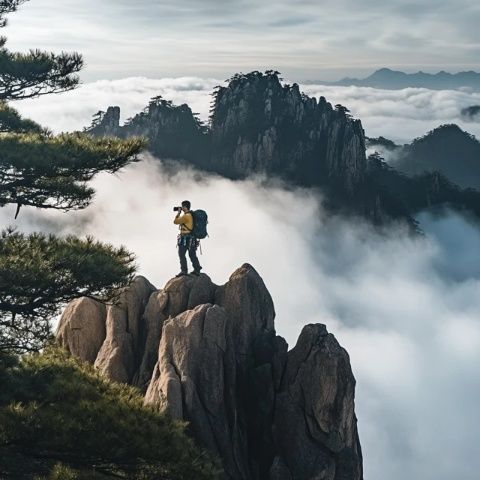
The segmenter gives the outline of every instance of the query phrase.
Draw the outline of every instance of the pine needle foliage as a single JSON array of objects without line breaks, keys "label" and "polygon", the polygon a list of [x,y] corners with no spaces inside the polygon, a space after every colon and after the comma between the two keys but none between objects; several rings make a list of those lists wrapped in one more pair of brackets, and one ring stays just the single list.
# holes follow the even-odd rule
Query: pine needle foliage
[{"label": "pine needle foliage", "polygon": [[120,140],[106,137],[95,139],[88,135],[77,133],[66,133],[55,136],[32,132],[27,133],[5,133],[0,135],[0,197],[0,206],[13,203],[19,206],[32,206],[43,209],[72,210],[83,209],[91,203],[95,192],[87,183],[98,173],[105,172],[114,173],[133,161],[137,160],[137,155],[144,147],[143,139],[134,137],[126,140]]},{"label": "pine needle foliage", "polygon": [[72,236],[64,238],[37,233],[27,235],[10,230],[3,232],[0,242],[0,350],[12,352],[39,350],[51,336],[50,321],[58,312],[59,308],[72,299],[84,296],[95,298],[104,302],[114,301],[118,291],[132,280],[135,269],[134,256],[123,247],[116,248],[111,245],[98,242],[89,237],[82,239]]},{"label": "pine needle foliage", "polygon": [[6,26],[7,22],[6,18],[5,17],[6,14],[11,13],[17,10],[18,6],[24,3],[29,0],[0,0],[0,28]]},{"label": "pine needle foliage", "polygon": [[185,425],[171,419],[154,408],[143,405],[143,398],[135,388],[107,380],[90,365],[80,362],[58,347],[48,347],[42,354],[25,354],[21,360],[0,355],[0,384],[5,385],[0,392],[0,471],[4,472],[5,478],[29,478],[28,471],[32,466],[37,478],[70,479],[93,478],[92,471],[102,475],[133,479],[207,480],[217,478],[218,469],[207,453],[199,449],[184,433]]},{"label": "pine needle foliage", "polygon": [[28,119],[23,119],[18,112],[4,101],[0,101],[0,133],[16,132],[19,133],[49,133],[48,129],[43,129],[40,125],[33,121]]},{"label": "pine needle foliage", "polygon": [[[75,88],[79,83],[79,78],[77,74],[83,66],[83,57],[77,53],[68,54],[64,52],[57,54],[46,52],[36,49],[32,49],[27,53],[10,52],[5,46],[7,41],[5,37],[0,37],[0,100],[17,100],[36,97],[42,95],[61,92]],[[27,0],[0,0],[0,28],[6,26],[7,22],[5,15],[13,12]]]},{"label": "pine needle foliage", "polygon": [[[57,54],[35,50],[25,53],[10,52],[6,47],[7,38],[0,36],[0,206],[12,203],[17,205],[17,216],[21,207],[26,205],[41,208],[53,208],[67,211],[86,207],[92,201],[94,190],[87,184],[97,173],[104,172],[116,172],[130,163],[138,160],[138,155],[147,144],[140,138],[124,140],[109,138],[95,139],[88,135],[77,133],[54,135],[31,120],[23,119],[6,101],[38,97],[46,94],[63,92],[76,88],[79,83],[78,73],[83,65],[82,55],[75,53],[65,53]],[[16,10],[23,0],[0,0],[0,28],[6,25],[5,15]]]}]

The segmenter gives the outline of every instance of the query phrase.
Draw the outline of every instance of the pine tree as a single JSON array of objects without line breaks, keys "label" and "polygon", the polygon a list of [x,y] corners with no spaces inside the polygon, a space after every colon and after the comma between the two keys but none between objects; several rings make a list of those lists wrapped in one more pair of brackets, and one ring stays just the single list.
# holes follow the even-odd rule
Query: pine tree
[{"label": "pine tree", "polygon": [[72,236],[64,238],[38,233],[27,235],[10,230],[2,232],[0,243],[0,352],[38,351],[51,339],[51,319],[58,313],[59,305],[81,296],[101,298],[105,301],[115,301],[115,292],[131,281],[134,270],[134,256],[123,247],[117,248],[97,242],[90,238],[82,239]]},{"label": "pine tree", "polygon": [[[84,208],[90,204],[95,193],[88,183],[99,172],[115,172],[137,159],[146,142],[138,137],[125,140],[110,138],[97,138],[81,133],[64,133],[56,135],[31,120],[24,119],[5,102],[71,90],[79,84],[78,74],[83,64],[82,56],[77,53],[56,54],[33,50],[28,53],[12,53],[5,47],[6,39],[1,37],[0,45],[0,207],[10,204],[17,205],[15,218],[23,206],[70,211]],[[0,237],[0,352],[21,352],[41,349],[51,335],[50,320],[64,303],[74,298],[84,295],[107,301],[114,300],[117,289],[130,283],[134,270],[134,256],[124,249],[102,244],[91,239],[59,238],[53,235],[33,234],[27,235],[6,229]],[[6,25],[5,15],[14,11],[27,0],[0,0],[0,28]]]},{"label": "pine tree", "polygon": [[350,110],[346,107],[340,104],[336,104],[335,106],[335,110],[344,116],[349,117],[350,119],[351,115]]},{"label": "pine tree", "polygon": [[91,365],[79,361],[60,348],[47,347],[41,354],[28,354],[18,358],[0,356],[0,479],[69,480],[73,479],[188,480],[214,480],[222,478],[220,465],[210,454],[196,446],[185,433],[185,424],[172,419],[153,406],[144,405],[144,398],[136,388],[110,381]]}]

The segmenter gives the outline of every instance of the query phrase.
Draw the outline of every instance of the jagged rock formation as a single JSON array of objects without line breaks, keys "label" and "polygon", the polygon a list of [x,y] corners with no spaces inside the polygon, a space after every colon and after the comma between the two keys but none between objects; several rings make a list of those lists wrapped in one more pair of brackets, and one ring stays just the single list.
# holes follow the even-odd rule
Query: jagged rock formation
[{"label": "jagged rock formation", "polygon": [[366,165],[364,133],[360,121],[352,119],[344,108],[334,108],[322,96],[318,101],[301,93],[297,84],[283,86],[275,72],[264,74],[256,72],[248,75],[235,75],[227,87],[218,87],[214,94],[210,127],[208,128],[197,119],[187,105],[175,106],[159,97],[152,100],[145,111],[137,115],[122,128],[118,121],[118,107],[110,107],[99,123],[93,126],[90,132],[97,135],[114,134],[118,136],[144,135],[148,138],[150,150],[160,158],[182,159],[198,167],[213,171],[234,179],[244,178],[253,173],[275,174],[304,185],[319,185],[331,182],[351,193],[364,176]]},{"label": "jagged rock formation", "polygon": [[71,319],[67,322],[60,322],[56,337],[69,351],[74,352],[76,356],[82,360],[93,363],[97,357],[99,351],[106,337],[106,306],[89,298],[80,298],[70,302],[63,314],[63,318]]},{"label": "jagged rock formation", "polygon": [[335,109],[322,96],[318,101],[301,93],[297,84],[283,86],[276,75],[259,75],[235,76],[226,87],[219,87],[216,93],[211,117],[212,163],[217,171],[233,177],[241,177],[253,172],[262,172],[279,174],[303,185],[321,185],[333,181],[351,193],[364,178],[366,166],[364,133],[360,121],[352,119],[344,108]]},{"label": "jagged rock formation", "polygon": [[98,123],[94,124],[88,131],[94,135],[103,136],[116,136],[124,138],[132,136],[144,136],[148,138],[150,151],[161,158],[174,159],[183,159],[203,168],[207,167],[208,146],[209,142],[205,127],[186,104],[175,106],[169,101],[157,97],[150,102],[147,108],[132,119],[128,120],[125,125],[120,126],[120,107],[109,107]]},{"label": "jagged rock formation", "polygon": [[372,190],[365,180],[366,169],[365,140],[361,122],[352,118],[343,106],[334,107],[322,96],[318,101],[301,93],[297,84],[283,86],[276,72],[253,72],[246,75],[235,75],[226,87],[217,87],[214,95],[209,126],[202,124],[187,105],[176,106],[159,97],[153,99],[145,110],[120,126],[118,120],[118,107],[110,107],[87,131],[95,135],[115,135],[121,137],[143,135],[148,138],[150,151],[158,158],[186,162],[198,168],[234,179],[241,179],[253,174],[264,174],[266,178],[279,177],[289,183],[310,187],[322,187],[327,201],[324,206],[333,210],[359,214],[375,220],[389,216],[388,212],[379,211],[381,204],[378,199],[383,193]]},{"label": "jagged rock formation", "polygon": [[[338,105],[334,107],[321,96],[318,101],[300,92],[298,85],[282,85],[276,71],[267,71],[233,76],[226,87],[217,87],[213,99],[209,125],[202,124],[187,105],[176,106],[160,97],[154,98],[145,110],[120,127],[118,107],[110,107],[87,131],[95,135],[115,135],[121,137],[143,135],[148,138],[150,151],[159,158],[186,162],[198,168],[234,179],[241,179],[253,174],[264,174],[267,178],[279,177],[292,184],[309,187],[320,187],[324,195],[324,206],[331,211],[358,214],[377,224],[384,224],[394,219],[402,219],[414,227],[415,223],[412,217],[418,210],[409,208],[409,203],[378,182],[379,175],[371,175],[372,170],[366,157],[365,138],[361,122],[352,118],[345,107]],[[460,209],[470,209],[470,201],[457,194]],[[424,182],[410,182],[416,191],[424,187]],[[423,191],[418,198],[429,198],[429,191]],[[420,208],[432,206],[427,201]]]},{"label": "jagged rock formation", "polygon": [[[330,478],[341,479],[362,478],[361,463],[350,461],[354,458],[362,458],[356,430],[353,420],[354,413],[351,407],[354,399],[354,383],[338,381],[343,378],[351,378],[352,374],[348,356],[332,335],[328,333],[324,325],[317,324],[304,327],[296,346],[289,352],[283,377],[277,396],[273,430],[280,450],[274,461],[274,468],[284,472],[292,471],[285,466],[295,465],[295,475],[281,474],[273,478]],[[319,453],[317,446],[319,442],[327,448]]]},{"label": "jagged rock formation", "polygon": [[250,265],[246,264],[233,273],[226,285],[216,287],[206,275],[171,279],[163,290],[156,290],[141,276],[123,293],[119,305],[105,307],[92,300],[81,299],[71,303],[62,315],[57,334],[58,341],[73,354],[95,365],[110,378],[139,386],[145,393],[145,402],[158,405],[172,416],[189,422],[189,431],[200,443],[219,456],[223,464],[225,479],[240,480],[362,480],[362,458],[354,409],[354,380],[347,353],[323,325],[309,325],[304,328],[295,347],[289,353],[285,340],[275,334],[273,301],[260,276]]}]

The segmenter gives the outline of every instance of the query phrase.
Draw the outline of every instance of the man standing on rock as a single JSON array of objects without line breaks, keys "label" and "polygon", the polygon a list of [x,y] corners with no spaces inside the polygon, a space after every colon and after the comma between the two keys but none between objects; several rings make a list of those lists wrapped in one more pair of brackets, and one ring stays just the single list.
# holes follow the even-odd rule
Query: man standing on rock
[{"label": "man standing on rock", "polygon": [[181,207],[174,207],[177,214],[174,220],[174,224],[179,225],[180,233],[177,238],[177,243],[181,269],[180,273],[176,275],[178,277],[183,276],[188,274],[186,255],[187,250],[194,270],[191,273],[197,276],[200,275],[200,271],[202,268],[197,257],[196,252],[199,242],[199,240],[192,234],[193,228],[193,217],[191,211],[190,212],[191,205],[190,201],[186,200],[182,202]]}]

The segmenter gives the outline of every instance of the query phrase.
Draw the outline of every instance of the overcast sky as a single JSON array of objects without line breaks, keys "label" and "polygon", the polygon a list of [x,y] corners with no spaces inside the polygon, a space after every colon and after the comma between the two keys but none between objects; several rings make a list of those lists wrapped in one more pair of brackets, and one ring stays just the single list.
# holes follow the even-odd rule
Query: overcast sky
[{"label": "overcast sky", "polygon": [[139,75],[154,77],[189,75],[227,77],[236,72],[272,68],[297,81],[315,78],[330,79],[347,75],[363,75],[378,67],[389,67],[412,71],[422,69],[426,71],[479,69],[480,47],[480,4],[473,0],[425,0],[418,2],[403,0],[365,0],[361,2],[354,0],[191,0],[127,0],[31,0],[10,16],[10,25],[4,32],[9,38],[9,48],[23,50],[32,47],[56,50],[77,50],[84,54],[87,65],[82,75],[85,81]]}]

